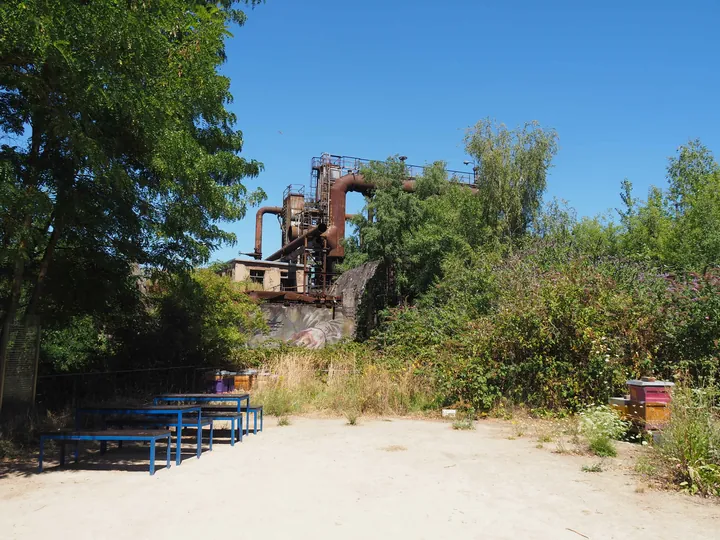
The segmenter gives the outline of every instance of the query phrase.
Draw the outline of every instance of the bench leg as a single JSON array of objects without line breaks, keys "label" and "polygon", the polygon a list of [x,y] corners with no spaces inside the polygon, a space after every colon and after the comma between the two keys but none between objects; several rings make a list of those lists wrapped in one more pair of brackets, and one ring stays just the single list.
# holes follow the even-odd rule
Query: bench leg
[{"label": "bench leg", "polygon": [[155,462],[156,444],[156,440],[154,437],[150,442],[150,460],[149,469],[150,475],[154,475],[155,471]]},{"label": "bench leg", "polygon": [[210,428],[209,448],[210,451],[212,451],[213,447],[214,426],[214,422],[211,421],[209,428]]},{"label": "bench leg", "polygon": [[100,447],[100,451],[101,455],[104,455],[107,451],[107,441],[101,441]]},{"label": "bench leg", "polygon": [[38,472],[42,472],[43,470],[44,448],[44,444],[45,440],[44,437],[41,437],[40,440],[39,455],[39,459]]},{"label": "bench leg", "polygon": [[[79,458],[79,441],[75,441],[74,450],[74,462],[77,463]],[[102,445],[101,448],[102,450]]]},{"label": "bench leg", "polygon": [[63,466],[65,465],[65,459],[66,445],[65,441],[61,440],[60,443],[60,465]]},{"label": "bench leg", "polygon": [[253,432],[255,436],[257,433],[257,418],[258,420],[257,414],[257,410],[256,408],[253,412],[254,418],[254,427]]},{"label": "bench leg", "polygon": [[243,422],[242,415],[241,415],[237,417],[237,421],[239,426],[239,435],[238,439],[241,443],[243,439]]},{"label": "bench leg", "polygon": [[182,414],[180,411],[177,416],[176,437],[176,465],[180,467],[181,461],[181,449],[182,427]]},{"label": "bench leg", "polygon": [[231,421],[231,446],[234,446],[236,437],[236,419],[232,418]]},{"label": "bench leg", "polygon": [[260,432],[264,431],[263,430],[263,421],[264,413],[262,408],[260,411]]},{"label": "bench leg", "polygon": [[168,470],[171,466],[171,437],[169,434],[167,437],[166,459],[166,467]]},{"label": "bench leg", "polygon": [[198,458],[200,458],[202,453],[202,438],[203,430],[202,426],[200,422],[200,415],[198,415],[197,434],[197,449],[196,453]]}]

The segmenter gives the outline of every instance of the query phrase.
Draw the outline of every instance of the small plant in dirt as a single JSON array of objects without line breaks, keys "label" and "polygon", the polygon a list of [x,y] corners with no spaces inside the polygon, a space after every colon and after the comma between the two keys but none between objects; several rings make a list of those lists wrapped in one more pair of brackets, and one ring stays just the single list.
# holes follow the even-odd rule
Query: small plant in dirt
[{"label": "small plant in dirt", "polygon": [[651,476],[655,475],[657,473],[658,469],[657,465],[647,456],[640,456],[637,460],[635,466],[635,472],[642,475]]},{"label": "small plant in dirt", "polygon": [[358,421],[359,415],[357,411],[355,410],[349,410],[351,411],[346,411],[345,415],[350,426],[354,426],[358,425]]},{"label": "small plant in dirt", "polygon": [[579,428],[580,434],[586,438],[589,450],[596,455],[603,457],[615,457],[617,452],[614,441],[622,437],[628,431],[629,423],[621,419],[614,410],[607,406],[602,405],[600,406],[591,407],[580,413],[579,424]]},{"label": "small plant in dirt", "polygon": [[262,394],[262,400],[264,407],[266,413],[273,416],[282,417],[296,411],[296,406],[293,394],[289,389],[278,385],[267,389]]},{"label": "small plant in dirt", "polygon": [[277,425],[282,427],[283,426],[289,426],[291,423],[289,418],[285,416],[282,416],[278,418],[278,420]]},{"label": "small plant in dirt", "polygon": [[584,465],[580,468],[583,472],[596,473],[603,472],[604,468],[602,462],[598,462],[590,465]]},{"label": "small plant in dirt", "polygon": [[475,418],[475,412],[474,408],[469,408],[465,413],[462,418],[457,420],[453,422],[452,427],[455,430],[474,430],[475,428],[474,422]]}]

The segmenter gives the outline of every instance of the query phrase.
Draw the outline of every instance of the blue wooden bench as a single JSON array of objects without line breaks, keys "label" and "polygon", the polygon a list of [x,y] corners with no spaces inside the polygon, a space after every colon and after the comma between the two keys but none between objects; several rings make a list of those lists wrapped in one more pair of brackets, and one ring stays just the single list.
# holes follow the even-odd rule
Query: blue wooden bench
[{"label": "blue wooden bench", "polygon": [[[166,429],[175,426],[177,431],[177,421],[172,417],[165,418],[157,416],[151,416],[145,417],[139,416],[135,417],[131,416],[118,416],[104,419],[104,424],[120,428],[121,430],[126,427],[132,427],[140,429]],[[197,417],[183,417],[181,428],[191,428],[200,429],[207,426],[210,428],[209,433],[209,451],[212,451],[213,447],[214,429],[213,420],[202,415],[199,423],[200,427],[198,428],[198,422]],[[198,449],[198,458],[201,454],[201,449]],[[122,441],[119,441],[119,447],[122,447]]]},{"label": "blue wooden bench", "polygon": [[234,446],[236,439],[236,432],[237,434],[237,441],[242,442],[243,433],[242,414],[233,408],[232,410],[216,411],[206,411],[203,409],[202,417],[203,419],[207,418],[213,421],[226,421],[230,422],[231,430],[231,438],[230,440],[231,446]]},{"label": "blue wooden bench", "polygon": [[[247,415],[247,420],[245,428],[245,434],[249,434],[249,426],[250,424],[249,417],[251,413],[253,416],[253,432],[255,435],[259,431],[262,432],[263,428],[263,405],[241,406],[239,410],[234,406],[222,405],[202,405],[203,416],[208,415],[229,414],[233,411],[243,413]],[[260,421],[260,428],[258,429],[258,416]]]},{"label": "blue wooden bench", "polygon": [[81,441],[97,441],[104,443],[111,441],[118,442],[129,441],[150,442],[150,456],[149,471],[152,476],[155,470],[156,441],[161,440],[167,440],[167,468],[170,468],[171,456],[171,432],[167,430],[106,430],[104,431],[63,431],[44,433],[40,434],[39,473],[43,470],[44,449],[45,441],[50,440],[58,441],[60,445],[60,464],[65,465],[65,445],[69,442],[75,442],[75,463],[78,459],[78,448],[77,443]]},{"label": "blue wooden bench", "polygon": [[249,414],[252,413],[254,417],[254,429],[253,433],[257,435],[258,429],[258,413],[260,420],[260,427],[259,431],[262,432],[263,430],[263,405],[254,405],[252,406],[242,407],[241,411],[246,413],[248,417],[246,429],[246,434],[249,427]]}]

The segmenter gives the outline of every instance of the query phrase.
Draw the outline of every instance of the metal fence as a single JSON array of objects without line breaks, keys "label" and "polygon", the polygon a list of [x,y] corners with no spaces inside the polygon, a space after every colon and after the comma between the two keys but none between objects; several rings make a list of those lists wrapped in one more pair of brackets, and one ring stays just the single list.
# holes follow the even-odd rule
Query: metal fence
[{"label": "metal fence", "polygon": [[60,409],[67,406],[73,407],[94,402],[105,402],[115,400],[136,398],[140,399],[163,393],[204,391],[206,386],[205,373],[216,370],[207,366],[177,366],[169,367],[79,373],[64,373],[40,375],[37,380],[36,404],[47,409]]}]

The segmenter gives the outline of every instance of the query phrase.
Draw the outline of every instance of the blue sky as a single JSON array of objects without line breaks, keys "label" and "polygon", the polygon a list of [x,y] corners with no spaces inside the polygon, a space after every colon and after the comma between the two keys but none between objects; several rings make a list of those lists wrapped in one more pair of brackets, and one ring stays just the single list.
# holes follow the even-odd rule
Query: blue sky
[{"label": "blue sky", "polygon": [[[665,185],[665,163],[681,143],[696,137],[720,154],[719,1],[574,1],[368,0],[361,2],[321,0],[269,0],[249,13],[248,23],[227,42],[228,63],[222,69],[232,80],[233,105],[246,140],[243,155],[264,162],[265,171],[247,186],[262,186],[269,196],[265,204],[278,205],[287,184],[309,182],[311,158],[325,152],[376,159],[402,153],[415,165],[445,159],[450,169],[466,169],[462,139],[466,128],[488,116],[513,127],[531,119],[558,130],[560,149],[549,176],[547,197],[562,197],[582,215],[594,215],[619,205],[619,183],[627,176],[643,198],[650,184]],[[217,250],[213,258],[226,260],[253,249],[254,208],[243,221],[225,225],[238,235],[238,245]],[[279,230],[272,217],[266,217],[263,253],[268,254],[279,247]],[[347,203],[351,212],[363,205],[356,193]]]}]

